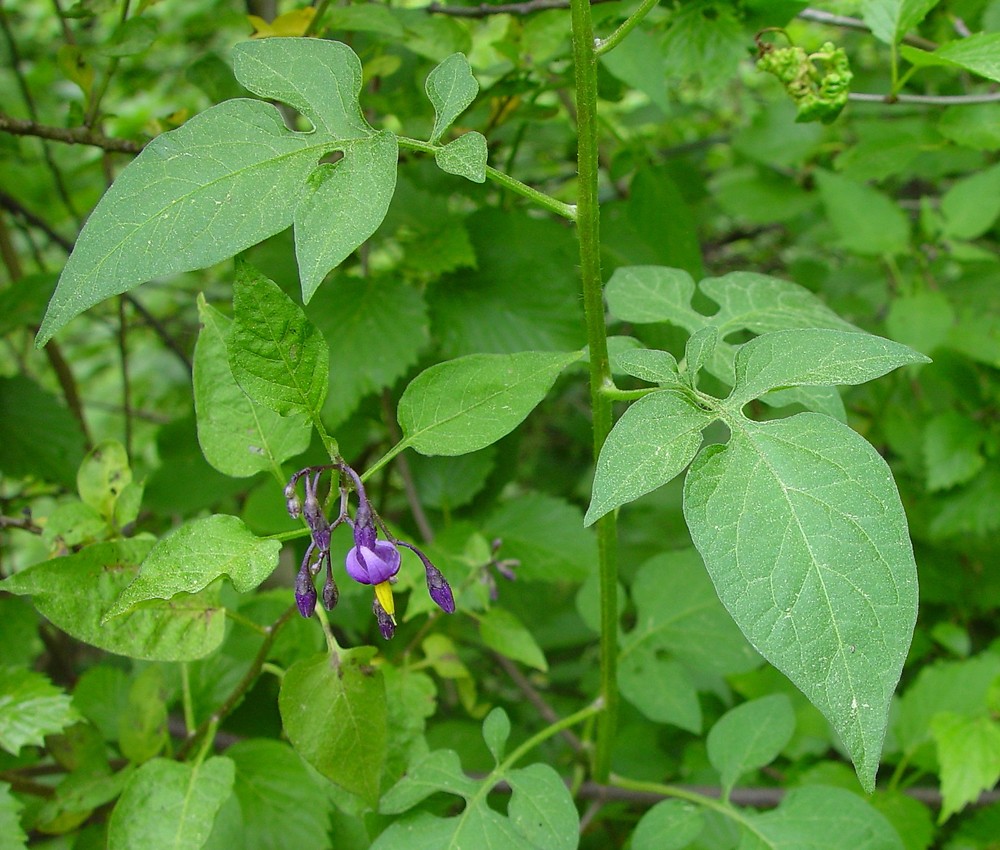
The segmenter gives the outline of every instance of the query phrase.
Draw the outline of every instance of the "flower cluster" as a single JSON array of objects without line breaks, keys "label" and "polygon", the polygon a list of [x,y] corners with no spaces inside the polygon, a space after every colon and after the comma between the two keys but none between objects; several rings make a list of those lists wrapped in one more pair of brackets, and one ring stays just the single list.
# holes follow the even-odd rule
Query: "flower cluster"
[{"label": "flower cluster", "polygon": [[[394,538],[371,506],[361,479],[351,467],[343,462],[325,466],[308,467],[295,473],[284,490],[288,512],[294,518],[303,517],[312,535],[295,582],[295,599],[302,617],[311,617],[318,599],[313,579],[325,567],[325,580],[322,592],[322,603],[327,610],[332,610],[338,602],[339,594],[333,575],[330,551],[331,532],[345,521],[353,530],[355,544],[346,555],[345,566],[348,575],[356,581],[374,587],[373,609],[383,638],[391,639],[396,626],[392,585],[400,568],[400,546],[412,550],[423,563],[429,593],[434,602],[448,614],[455,611],[454,597],[446,578],[417,547]],[[321,477],[327,470],[335,470],[340,478],[340,511],[332,523],[323,512],[318,493]],[[353,519],[348,515],[350,487],[358,496],[358,505]],[[300,502],[298,492],[299,478],[304,479],[305,500]],[[386,539],[378,539],[379,529]]]}]

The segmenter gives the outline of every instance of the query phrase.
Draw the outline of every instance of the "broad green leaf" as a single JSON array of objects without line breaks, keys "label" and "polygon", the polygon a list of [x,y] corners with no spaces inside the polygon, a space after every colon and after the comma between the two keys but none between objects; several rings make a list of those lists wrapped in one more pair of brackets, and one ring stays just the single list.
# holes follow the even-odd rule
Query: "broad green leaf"
[{"label": "broad green leaf", "polygon": [[[306,764],[287,743],[271,739],[243,740],[226,750],[226,756],[232,759],[236,768],[234,791],[242,811],[243,832],[239,846],[243,850],[326,850],[330,847],[329,824],[332,807],[329,784]],[[235,844],[221,844],[218,850],[230,850]]]},{"label": "broad green leaf", "polygon": [[488,157],[487,139],[481,134],[471,130],[435,151],[435,161],[439,168],[448,173],[463,177],[475,183],[484,183],[486,179],[486,169]]},{"label": "broad green leaf", "polygon": [[386,696],[381,672],[370,664],[376,652],[374,647],[361,647],[334,654],[323,653],[298,662],[288,669],[282,681],[279,703],[284,730],[296,751],[321,774],[344,789],[358,795],[373,809],[378,803],[381,778],[387,754]]},{"label": "broad green leaf", "polygon": [[379,806],[380,813],[389,815],[402,813],[412,808],[437,791],[442,791],[469,799],[475,797],[479,784],[464,773],[458,754],[452,750],[434,750],[425,756],[408,770],[405,777],[384,795]]},{"label": "broad green leaf", "polygon": [[94,447],[86,456],[77,473],[77,487],[82,501],[95,510],[109,523],[113,521],[116,502],[124,490],[132,481],[132,473],[124,446],[114,440],[105,440]]},{"label": "broad green leaf", "polygon": [[166,759],[156,759],[145,764],[131,777],[112,813],[108,828],[108,850],[136,850],[140,848],[176,848],[180,850],[197,850],[205,844],[211,832],[215,816],[232,791],[235,772],[232,760],[222,756],[214,756],[199,764],[182,763]]},{"label": "broad green leaf", "polygon": [[273,282],[246,263],[239,262],[234,287],[234,322],[227,341],[230,367],[234,378],[250,399],[283,415],[302,412],[318,415],[328,390],[328,350],[325,340],[296,304]]},{"label": "broad green leaf", "polygon": [[89,668],[80,676],[73,690],[73,703],[84,717],[97,728],[107,742],[117,740],[119,732],[119,719],[128,703],[130,684],[128,674],[120,668],[103,663]]},{"label": "broad green leaf", "polygon": [[511,729],[510,719],[502,707],[492,709],[483,722],[483,736],[489,750],[498,764],[502,760]]},{"label": "broad green leaf", "polygon": [[1000,82],[1000,33],[978,33],[946,43],[933,52],[927,52],[904,44],[900,49],[901,54],[909,61],[918,66],[935,66],[940,65],[962,68],[989,79]]},{"label": "broad green leaf", "polygon": [[170,661],[192,660],[209,654],[222,643],[226,618],[215,589],[165,602],[158,602],[104,622],[105,617],[121,594],[138,573],[139,565],[151,547],[151,540],[144,538],[133,539],[92,545],[74,554],[41,563],[10,577],[0,584],[3,590],[19,595],[31,595],[38,611],[60,629],[79,640],[110,652],[139,659]]},{"label": "broad green leaf", "polygon": [[160,28],[157,22],[147,17],[136,16],[123,21],[112,32],[107,44],[97,48],[102,55],[112,57],[122,57],[135,55],[143,52],[152,46],[159,34]]},{"label": "broad green leaf", "polygon": [[43,746],[45,736],[60,732],[68,726],[80,720],[80,716],[73,706],[70,696],[50,682],[43,674],[25,669],[0,668],[0,746],[16,757],[25,745]]},{"label": "broad green leaf", "polygon": [[963,104],[950,107],[944,110],[936,126],[937,131],[951,141],[963,146],[978,150],[991,151],[1000,148],[1000,126],[995,119],[996,104],[991,103]]},{"label": "broad green leaf", "polygon": [[738,850],[904,850],[903,844],[887,820],[864,799],[844,789],[816,785],[793,789],[775,810],[762,813],[746,812],[747,824]]},{"label": "broad green leaf", "polygon": [[923,452],[927,473],[927,487],[929,491],[946,489],[973,479],[985,465],[986,461],[980,449],[987,438],[987,433],[980,424],[956,410],[949,410],[934,417],[926,424],[923,436]]},{"label": "broad green leaf", "polygon": [[170,600],[179,593],[194,594],[206,588],[222,576],[229,578],[237,592],[246,593],[258,587],[276,568],[281,545],[280,541],[257,538],[238,517],[227,515],[214,515],[186,523],[158,541],[142,562],[139,574],[122,593],[104,619],[109,620],[133,610],[142,603],[155,599]]},{"label": "broad green leaf", "polygon": [[707,447],[695,460],[685,482],[684,511],[688,526],[724,605],[753,645],[801,689],[841,736],[866,790],[873,788],[886,726],[889,703],[900,674],[915,622],[917,601],[916,569],[901,503],[887,465],[870,444],[846,426],[821,415],[807,413],[759,424],[737,417],[727,419],[732,435],[727,445]]},{"label": "broad green leaf", "polygon": [[344,156],[339,161],[319,165],[308,177],[306,189],[294,212],[295,246],[304,302],[308,303],[327,274],[340,263],[375,232],[384,219],[395,189],[398,154],[396,135],[384,130],[369,137],[343,145]]},{"label": "broad green leaf", "polygon": [[435,110],[435,119],[429,142],[435,145],[458,116],[472,103],[479,91],[479,85],[472,72],[468,59],[461,53],[455,53],[445,59],[430,72],[425,83],[425,91]]},{"label": "broad green leaf", "polygon": [[862,17],[875,37],[887,44],[892,45],[899,43],[906,34],[920,23],[930,10],[935,7],[940,0],[862,0]]},{"label": "broad green leaf", "polygon": [[883,815],[899,835],[905,850],[929,850],[934,842],[934,825],[932,813],[927,806],[900,790],[879,792],[869,799],[870,804]]},{"label": "broad green leaf", "polygon": [[930,353],[945,341],[951,328],[955,322],[955,311],[946,295],[937,290],[924,290],[893,300],[886,318],[886,327],[892,338],[924,353]]},{"label": "broad green leaf", "polygon": [[696,689],[687,670],[678,662],[655,657],[643,652],[623,653],[618,663],[618,683],[622,696],[648,718],[658,723],[670,724],[697,735],[701,733],[702,715]]},{"label": "broad green leaf", "polygon": [[[77,470],[84,456],[84,440],[78,422],[66,408],[33,381],[21,374],[13,377],[0,377],[0,470],[7,476],[18,478],[36,477],[73,487]],[[35,439],[42,434],[45,439]]]},{"label": "broad green leaf", "polygon": [[736,386],[726,402],[734,412],[770,390],[801,385],[815,385],[860,384],[876,378],[904,365],[930,362],[929,358],[901,344],[874,335],[829,329],[814,328],[776,331],[763,334],[740,347],[735,357]]},{"label": "broad green leaf", "polygon": [[425,370],[408,385],[399,402],[397,416],[404,435],[403,444],[423,454],[434,455],[458,455],[485,448],[505,436],[523,421],[548,392],[561,372],[569,365],[580,359],[580,352],[554,353],[525,351],[517,354],[476,354],[437,364]]},{"label": "broad green leaf", "polygon": [[513,614],[503,608],[492,608],[481,617],[479,623],[481,637],[486,646],[508,658],[519,661],[529,666],[544,672],[549,668],[544,655],[529,629]]},{"label": "broad green leaf", "polygon": [[548,850],[576,850],[579,841],[580,823],[577,811],[564,779],[550,766],[545,764],[532,764],[527,767],[506,772],[505,778],[511,789],[512,794],[508,808],[508,816],[515,830],[529,841],[531,846]]},{"label": "broad green leaf", "polygon": [[232,322],[205,301],[204,295],[198,294],[198,308],[202,325],[194,351],[193,376],[194,399],[199,443],[207,461],[221,473],[234,477],[247,477],[261,471],[279,469],[282,462],[304,451],[308,446],[311,435],[311,426],[305,416],[281,417],[273,411],[250,400],[236,382],[229,365],[227,339]]},{"label": "broad green leaf", "polygon": [[617,366],[627,374],[648,382],[669,386],[680,387],[684,386],[676,359],[669,352],[650,349],[639,348],[637,349],[627,349],[620,352],[615,359]]},{"label": "broad green leaf", "polygon": [[691,299],[696,289],[694,280],[688,272],[682,269],[659,266],[624,266],[615,270],[604,289],[609,309],[613,316],[621,321],[641,323],[671,322],[692,331],[697,330],[705,322],[705,318],[691,307]]},{"label": "broad green leaf", "polygon": [[[944,229],[947,236],[957,239],[975,239],[988,231],[1000,214],[1000,164],[956,181],[941,198],[940,210],[944,220]],[[1000,53],[1000,42],[995,49]]]},{"label": "broad green leaf", "polygon": [[878,256],[904,253],[908,250],[910,233],[909,220],[892,199],[875,189],[834,173],[818,170],[816,174],[817,183],[830,223],[841,247],[850,252],[864,256]]},{"label": "broad green leaf", "polygon": [[724,714],[709,731],[706,741],[709,760],[719,773],[725,797],[729,795],[741,775],[770,764],[788,744],[794,732],[795,720],[790,700],[783,694],[775,694],[742,704]]},{"label": "broad green leaf", "polygon": [[6,783],[0,782],[0,847],[4,850],[27,850],[27,837],[21,826],[19,814],[24,805],[11,793],[11,786]]},{"label": "broad green leaf", "polygon": [[701,809],[693,803],[675,799],[661,801],[656,804],[641,817],[633,833],[631,846],[632,850],[682,850],[694,841],[703,830],[705,822]]},{"label": "broad green leaf", "polygon": [[418,493],[423,504],[438,509],[451,510],[469,503],[485,487],[488,477],[495,470],[497,451],[491,446],[481,451],[453,457],[413,455],[409,462]]},{"label": "broad green leaf", "polygon": [[942,822],[978,798],[981,792],[992,789],[1000,778],[1000,725],[992,718],[983,716],[970,718],[951,713],[940,713],[931,720],[931,730],[936,744],[941,777],[942,807],[940,817]]},{"label": "broad green leaf", "polygon": [[609,512],[667,483],[683,471],[694,457],[702,443],[702,431],[715,417],[696,406],[680,392],[665,390],[644,396],[629,407],[615,425],[601,449],[596,468],[591,503],[583,523],[588,526]]}]

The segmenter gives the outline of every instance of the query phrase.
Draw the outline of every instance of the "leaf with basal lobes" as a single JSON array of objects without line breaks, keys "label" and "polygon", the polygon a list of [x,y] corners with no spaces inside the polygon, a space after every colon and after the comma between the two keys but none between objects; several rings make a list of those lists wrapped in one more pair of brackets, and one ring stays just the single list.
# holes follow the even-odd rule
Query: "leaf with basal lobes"
[{"label": "leaf with basal lobes", "polygon": [[429,141],[435,144],[457,117],[472,103],[479,91],[479,84],[473,75],[467,58],[461,53],[456,53],[448,57],[433,69],[428,76],[425,85],[425,91],[435,110],[435,121]]},{"label": "leaf with basal lobes", "polygon": [[[372,233],[382,221],[395,181],[395,162],[388,143],[364,119],[360,111],[361,63],[347,45],[318,39],[274,38],[240,44],[234,50],[234,70],[240,82],[259,96],[281,100],[299,110],[314,126],[308,133],[289,130],[274,105],[248,99],[234,99],[210,108],[180,127],[154,139],[122,173],[92,212],[64,269],[36,340],[40,347],[73,318],[108,297],[129,290],[151,278],[201,268],[223,260],[295,224],[306,300],[327,272]],[[365,193],[331,191],[358,177],[351,157],[364,157],[372,172],[365,168]],[[343,151],[344,159],[331,168],[318,165],[321,158],[335,150]],[[316,168],[324,168],[310,193],[302,191]],[[351,219],[351,228],[329,235],[346,215]],[[316,207],[317,185],[328,188],[322,193],[323,209]]]}]

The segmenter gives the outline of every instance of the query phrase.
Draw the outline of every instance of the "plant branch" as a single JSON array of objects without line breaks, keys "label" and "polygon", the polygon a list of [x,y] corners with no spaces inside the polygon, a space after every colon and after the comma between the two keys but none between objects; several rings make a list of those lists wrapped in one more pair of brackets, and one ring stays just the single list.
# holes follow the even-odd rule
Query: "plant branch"
[{"label": "plant branch", "polygon": [[[428,13],[449,15],[457,17],[484,18],[493,15],[501,14],[526,15],[542,11],[557,9],[567,9],[571,6],[569,0],[528,0],[524,2],[493,5],[484,3],[477,6],[449,6],[435,2],[430,3],[425,9]],[[607,2],[615,2],[615,0],[591,0],[591,5]]]},{"label": "plant branch", "polygon": [[[571,12],[578,137],[578,175],[577,233],[579,242],[580,270],[589,352],[589,368],[593,439],[593,456],[596,461],[612,426],[612,403],[602,390],[613,385],[608,354],[600,261],[599,208],[598,198],[599,158],[597,114],[597,60],[589,0],[573,0]],[[600,651],[601,695],[605,710],[598,719],[596,747],[593,769],[596,781],[606,781],[610,771],[612,744],[617,721],[618,688],[617,683],[617,534],[615,513],[611,512],[598,521],[596,528],[598,540],[601,626]]]},{"label": "plant branch", "polygon": [[100,132],[84,126],[67,128],[44,125],[32,120],[22,120],[0,113],[0,130],[13,135],[28,136],[71,144],[83,144],[101,148],[105,151],[136,154],[142,150],[143,144],[129,140],[109,137]]},{"label": "plant branch", "polygon": [[[406,455],[404,453],[399,455],[396,461],[396,465],[403,482],[404,490],[410,511],[423,541],[430,544],[434,538],[434,532],[421,502]],[[382,394],[381,401],[383,416],[390,438],[397,443],[402,440],[403,436],[392,412],[389,393],[386,389]]]},{"label": "plant branch", "polygon": [[636,27],[657,4],[660,0],[643,0],[640,5],[611,35],[604,39],[599,39],[596,44],[595,53],[601,55],[613,49]]},{"label": "plant branch", "polygon": [[[871,32],[870,27],[861,19],[834,14],[812,8],[808,8],[799,12],[797,16],[801,19],[830,26],[867,32]],[[906,35],[903,39],[903,43],[931,51],[935,50],[938,45],[934,42],[916,35]]]},{"label": "plant branch", "polygon": [[864,102],[886,104],[913,104],[942,106],[965,105],[1000,102],[1000,92],[995,92],[979,94],[949,96],[945,95],[890,94],[886,95],[865,93],[849,92],[848,99],[852,102]]},{"label": "plant branch", "polygon": [[[556,711],[549,705],[517,667],[514,663],[499,653],[494,653],[495,659],[529,702],[534,706],[540,716],[547,722],[551,724],[558,723],[560,718]],[[563,729],[561,734],[572,749],[578,753],[584,752],[586,748],[581,739],[568,729]]]},{"label": "plant branch", "polygon": [[38,535],[42,534],[43,528],[34,523],[30,515],[19,518],[17,518],[0,515],[0,529],[14,528],[23,530],[30,533]]}]

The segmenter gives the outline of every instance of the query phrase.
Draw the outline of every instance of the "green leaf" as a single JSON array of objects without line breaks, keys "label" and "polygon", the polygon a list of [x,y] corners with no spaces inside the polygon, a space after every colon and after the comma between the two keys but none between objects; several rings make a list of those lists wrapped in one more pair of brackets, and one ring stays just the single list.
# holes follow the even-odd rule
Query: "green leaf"
[{"label": "green leaf", "polygon": [[918,25],[932,8],[938,4],[939,0],[862,0],[862,17],[875,37],[887,44],[894,45],[900,42],[906,34]]},{"label": "green leaf", "polygon": [[38,611],[67,634],[93,646],[137,659],[171,661],[192,660],[209,654],[221,644],[224,635],[225,617],[216,590],[149,605],[125,615],[103,622],[107,613],[138,572],[138,565],[150,549],[151,541],[145,538],[134,538],[129,540],[91,545],[77,553],[38,564],[10,577],[0,584],[3,590],[19,595],[31,595]]},{"label": "green leaf", "polygon": [[484,183],[486,179],[486,171],[488,156],[487,140],[482,134],[474,131],[465,133],[443,147],[435,150],[435,161],[439,168],[448,173],[463,177],[475,183]]},{"label": "green leaf", "polygon": [[705,822],[701,809],[693,803],[675,799],[661,801],[656,804],[643,815],[636,826],[632,837],[631,850],[681,850],[691,844],[703,830]]},{"label": "green leaf", "polygon": [[21,803],[11,792],[11,786],[6,783],[0,782],[0,849],[5,850],[27,850],[27,837],[22,828],[20,822],[19,813],[23,807]]},{"label": "green leaf", "polygon": [[130,779],[112,813],[108,827],[108,850],[132,850],[143,847],[196,849],[203,846],[211,833],[215,816],[232,791],[235,773],[233,761],[226,757],[214,756],[199,764],[182,763],[166,759],[156,759],[141,766]]},{"label": "green leaf", "polygon": [[132,481],[132,473],[124,446],[114,440],[105,440],[98,444],[87,454],[77,473],[77,487],[82,501],[95,510],[110,524],[114,519],[116,503],[124,490]]},{"label": "green leaf", "polygon": [[709,325],[697,331],[688,338],[685,348],[685,355],[684,360],[686,373],[692,381],[700,370],[711,360],[718,345],[719,339],[718,329]]},{"label": "green leaf", "polygon": [[492,608],[481,617],[479,623],[481,637],[486,646],[508,658],[519,661],[529,666],[544,672],[548,667],[544,654],[530,631],[515,615],[502,608]]},{"label": "green leaf", "polygon": [[956,410],[950,410],[933,417],[924,428],[923,450],[927,473],[927,487],[929,491],[943,490],[968,481],[975,477],[987,462],[980,451],[987,433],[978,423]]},{"label": "green leaf", "polygon": [[158,36],[160,31],[158,23],[150,18],[136,16],[121,22],[112,33],[106,45],[99,46],[98,51],[101,55],[112,57],[121,57],[132,56],[144,52],[150,48]]},{"label": "green leaf", "polygon": [[648,382],[664,385],[670,387],[682,387],[686,385],[680,375],[678,364],[673,355],[668,352],[650,349],[639,348],[637,349],[626,349],[618,353],[615,359],[616,364],[624,373]]},{"label": "green leaf", "polygon": [[510,719],[502,707],[496,707],[488,714],[483,723],[483,736],[489,750],[497,764],[502,760],[511,729]]},{"label": "green leaf", "polygon": [[906,216],[891,199],[877,190],[834,173],[817,170],[816,179],[827,215],[841,247],[850,252],[864,256],[878,256],[905,253],[909,248],[910,224]]},{"label": "green leaf", "polygon": [[279,703],[284,730],[298,753],[324,776],[344,789],[360,796],[370,807],[375,808],[379,800],[380,782],[387,754],[386,698],[382,675],[370,662],[377,651],[372,647],[360,647],[330,655],[323,653],[295,663],[287,671],[282,681]]},{"label": "green leaf", "polygon": [[619,664],[618,679],[622,696],[648,718],[658,723],[671,724],[697,735],[701,733],[702,715],[696,689],[687,670],[678,662],[652,656],[644,652],[636,652],[627,654],[623,652]]},{"label": "green leaf", "polygon": [[552,353],[527,351],[516,354],[476,354],[437,364],[425,370],[408,385],[399,402],[397,416],[404,435],[403,444],[423,454],[434,455],[458,455],[485,448],[503,437],[519,425],[545,396],[565,368],[580,359],[580,352]]},{"label": "green leaf", "polygon": [[900,48],[901,54],[909,61],[918,66],[938,66],[959,67],[1000,83],[1000,33],[992,33],[978,33],[946,43],[933,52],[927,52],[905,45]]},{"label": "green leaf", "polygon": [[948,298],[941,291],[925,290],[893,300],[886,321],[886,326],[892,338],[925,353],[930,353],[945,341],[952,326],[955,322],[955,312]]},{"label": "green leaf", "polygon": [[118,741],[122,754],[133,763],[145,762],[159,754],[168,741],[167,716],[167,692],[163,670],[160,666],[150,665],[135,678],[130,687],[127,701],[119,717]]},{"label": "green leaf", "polygon": [[455,53],[445,59],[430,72],[425,83],[425,91],[435,110],[435,119],[429,142],[435,145],[458,116],[472,103],[479,91],[479,85],[473,74],[467,58],[461,53]]},{"label": "green leaf", "polygon": [[749,830],[744,832],[740,850],[904,850],[903,844],[887,820],[861,797],[840,788],[823,786],[808,786],[790,791],[776,810],[763,813],[746,813]]},{"label": "green leaf", "polygon": [[248,264],[239,262],[234,287],[234,321],[228,340],[229,363],[235,379],[250,399],[283,415],[301,412],[318,415],[328,390],[328,350],[325,340],[296,304],[274,283]]},{"label": "green leaf", "polygon": [[941,777],[942,807],[940,818],[942,822],[978,798],[981,792],[992,789],[1000,778],[1000,726],[990,717],[969,718],[951,713],[940,713],[931,720],[931,729],[936,744]]},{"label": "green leaf", "polygon": [[385,794],[380,802],[379,813],[389,815],[402,813],[412,808],[437,791],[442,791],[469,799],[475,798],[478,788],[478,783],[465,775],[458,754],[451,750],[436,750],[427,754],[419,761],[410,767],[404,778]]},{"label": "green leaf", "polygon": [[496,449],[492,446],[481,451],[453,457],[414,455],[409,461],[416,487],[422,504],[447,511],[468,504],[484,487],[496,464]]},{"label": "green leaf", "polygon": [[[292,748],[285,743],[269,739],[241,741],[225,751],[227,756],[232,759],[236,767],[234,790],[242,812],[243,830],[239,845],[242,850],[325,850],[330,847],[329,828],[331,805],[329,784],[305,764]],[[220,850],[237,846],[230,843],[221,845]]]},{"label": "green leaf", "polygon": [[[981,236],[990,229],[1000,213],[1000,164],[956,181],[941,198],[940,210],[944,219],[944,231],[947,236],[955,239],[970,240]],[[1000,53],[1000,42],[996,47]]]},{"label": "green leaf", "polygon": [[0,668],[0,746],[16,757],[24,745],[43,746],[45,736],[57,733],[81,719],[68,694],[55,686],[42,674],[24,669]]},{"label": "green leaf", "polygon": [[261,471],[279,469],[282,462],[304,451],[308,446],[311,435],[311,426],[305,416],[282,417],[273,411],[250,400],[236,382],[229,365],[227,339],[232,322],[198,295],[198,308],[202,325],[194,351],[193,384],[198,440],[207,461],[221,473],[234,477],[249,477]]},{"label": "green leaf", "polygon": [[770,390],[792,386],[811,385],[860,384],[876,378],[904,365],[930,362],[929,358],[903,345],[874,335],[829,329],[814,328],[776,331],[759,336],[740,347],[735,358],[736,385],[726,404],[734,412]]},{"label": "green leaf", "polygon": [[871,791],[877,770],[891,696],[898,681],[915,622],[917,602],[916,569],[900,500],[886,463],[870,445],[848,427],[820,415],[807,413],[776,421],[756,424],[740,417],[726,418],[733,436],[726,446],[709,446],[695,459],[685,482],[684,511],[688,526],[724,605],[756,649],[793,681],[832,724],[852,757],[863,786]]},{"label": "green leaf", "polygon": [[515,830],[527,839],[532,847],[556,850],[574,850],[578,847],[580,827],[579,817],[565,782],[553,768],[544,764],[533,764],[525,768],[509,771],[505,778],[511,788],[512,794],[508,808],[508,816]]},{"label": "green leaf", "polygon": [[790,700],[783,694],[774,694],[741,705],[727,712],[717,721],[708,734],[706,742],[709,760],[719,773],[725,797],[729,795],[741,775],[770,764],[781,752],[790,741],[795,729],[795,719]]},{"label": "green leaf", "polygon": [[701,432],[713,419],[712,415],[694,405],[692,401],[680,392],[665,390],[644,396],[629,407],[615,425],[601,449],[596,468],[592,500],[583,523],[588,526],[612,510],[662,486],[682,472],[695,456],[702,442]]},{"label": "green leaf", "polygon": [[964,104],[947,108],[942,114],[936,126],[937,131],[951,141],[963,146],[978,150],[992,151],[1000,148],[1000,126],[995,120],[995,104],[984,103],[980,104]]},{"label": "green leaf", "polygon": [[344,155],[339,161],[319,165],[308,177],[307,188],[294,213],[296,255],[301,282],[303,301],[308,303],[329,271],[337,266],[376,231],[384,219],[395,189],[398,155],[398,144],[395,135],[386,130],[342,146]]}]

